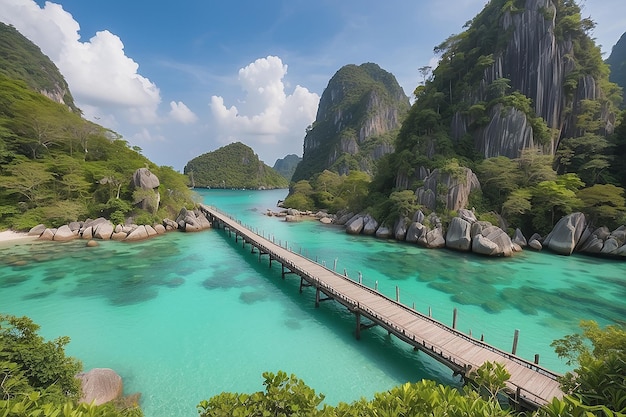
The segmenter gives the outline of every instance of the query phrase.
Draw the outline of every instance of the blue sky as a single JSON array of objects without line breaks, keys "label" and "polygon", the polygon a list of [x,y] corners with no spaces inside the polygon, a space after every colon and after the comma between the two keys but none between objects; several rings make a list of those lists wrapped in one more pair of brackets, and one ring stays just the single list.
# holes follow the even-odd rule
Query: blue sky
[{"label": "blue sky", "polygon": [[[291,153],[301,155],[305,128],[314,120],[320,96],[333,74],[344,65],[374,62],[395,75],[408,96],[422,79],[418,67],[434,64],[433,48],[451,35],[462,31],[464,23],[473,18],[486,4],[486,0],[388,0],[278,0],[225,2],[206,0],[157,1],[132,0],[58,0],[51,2],[28,0],[0,0],[0,20],[13,25],[42,49],[59,67],[85,117],[119,133],[132,145],[142,147],[144,155],[159,165],[169,165],[180,171],[190,159],[235,141],[246,143],[270,166],[279,158]],[[598,25],[592,34],[607,55],[626,28],[626,0],[586,0],[581,3],[584,17],[591,16]]]}]

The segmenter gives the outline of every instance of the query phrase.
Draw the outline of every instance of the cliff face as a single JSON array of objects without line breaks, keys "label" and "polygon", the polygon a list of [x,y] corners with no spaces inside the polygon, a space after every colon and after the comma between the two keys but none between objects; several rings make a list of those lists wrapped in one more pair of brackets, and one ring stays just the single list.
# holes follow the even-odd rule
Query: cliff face
[{"label": "cliff face", "polygon": [[35,45],[20,33],[12,26],[0,22],[0,72],[11,78],[25,81],[31,89],[46,96],[54,101],[65,105],[73,112],[80,113],[74,102],[67,83],[65,79],[51,60],[41,52],[40,48]]},{"label": "cliff face", "polygon": [[610,81],[616,83],[624,90],[626,90],[626,33],[624,33],[613,48],[611,54],[606,62],[611,67],[611,72],[609,77]]},{"label": "cliff face", "polygon": [[[564,33],[557,20],[565,6],[557,7],[558,1],[546,0],[526,0],[522,9],[512,7],[501,15],[498,24],[503,35],[509,38],[503,51],[493,51],[493,63],[486,68],[477,88],[469,93],[468,101],[470,105],[491,100],[494,80],[508,79],[510,91],[517,91],[531,100],[533,116],[510,106],[505,109],[495,106],[490,109],[488,125],[472,131],[476,150],[486,158],[498,156],[518,157],[523,148],[541,146],[546,153],[555,154],[561,138],[581,136],[582,132],[575,126],[580,110],[580,103],[585,100],[602,100],[605,95],[591,70],[585,75],[585,64],[579,61],[580,55],[589,53],[580,46],[586,43],[576,38],[576,34]],[[451,125],[454,140],[459,141],[468,132],[473,121],[471,116],[457,110]],[[542,118],[550,131],[550,137],[540,141],[533,138],[538,134],[529,123],[529,116]],[[601,129],[605,134],[613,132],[614,116],[603,103]]]},{"label": "cliff face", "polygon": [[376,159],[393,150],[393,141],[391,132],[399,128],[402,119],[409,107],[408,99],[392,74],[382,70],[377,64],[367,63],[359,66],[353,65],[344,66],[331,79],[321,98],[315,122],[308,130],[304,140],[304,149],[303,160],[298,166],[293,177],[294,181],[310,178],[314,174],[328,169],[345,174],[351,170],[361,170],[372,173]]}]

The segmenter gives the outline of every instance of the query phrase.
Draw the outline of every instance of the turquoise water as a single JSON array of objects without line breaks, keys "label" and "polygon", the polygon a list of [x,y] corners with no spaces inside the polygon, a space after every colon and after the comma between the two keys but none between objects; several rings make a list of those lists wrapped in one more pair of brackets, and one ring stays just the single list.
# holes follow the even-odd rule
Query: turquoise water
[{"label": "turquoise water", "polygon": [[[277,262],[270,270],[266,257],[262,260],[218,229],[193,234],[173,233],[141,243],[102,242],[98,248],[86,248],[84,240],[65,244],[31,243],[0,247],[0,313],[27,315],[42,326],[41,334],[47,338],[69,335],[68,353],[81,359],[85,368],[112,367],[124,378],[126,393],[140,392],[146,417],[196,415],[195,404],[223,391],[251,392],[263,389],[261,372],[282,370],[297,375],[318,392],[324,393],[328,404],[358,399],[407,381],[429,378],[452,384],[458,383],[449,370],[376,328],[364,332],[360,341],[353,339],[354,317],[332,301],[314,309],[314,290],[298,293],[299,279],[290,275],[283,282]],[[394,298],[398,286],[401,301],[450,324],[454,307],[458,309],[457,327],[503,349],[510,350],[515,329],[520,331],[518,355],[531,359],[538,352],[543,366],[562,372],[567,369],[549,346],[552,340],[577,331],[580,319],[595,319],[603,325],[626,320],[626,282],[623,263],[578,256],[566,257],[528,251],[507,259],[491,259],[442,250],[427,250],[412,245],[346,235],[340,228],[311,221],[290,224],[263,214],[286,195],[286,190],[264,191],[210,191],[201,191],[201,200],[231,214],[267,237],[328,266],[357,279],[360,272],[365,283]]]}]

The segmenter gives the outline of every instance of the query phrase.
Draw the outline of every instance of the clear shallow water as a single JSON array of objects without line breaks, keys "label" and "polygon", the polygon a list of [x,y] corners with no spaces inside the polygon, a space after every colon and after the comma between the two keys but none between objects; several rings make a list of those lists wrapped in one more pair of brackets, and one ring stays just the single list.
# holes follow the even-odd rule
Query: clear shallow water
[{"label": "clear shallow water", "polygon": [[[133,244],[106,241],[96,248],[86,248],[83,241],[65,244],[33,243],[0,247],[0,313],[27,315],[41,326],[44,337],[71,336],[68,353],[83,360],[85,368],[111,367],[124,377],[126,393],[140,392],[146,417],[196,415],[195,404],[223,391],[251,392],[263,389],[261,373],[267,371],[294,373],[326,397],[327,404],[367,397],[407,381],[430,378],[446,383],[457,383],[449,370],[376,328],[364,332],[360,341],[353,340],[354,317],[336,303],[324,303],[315,310],[313,290],[298,292],[299,280],[293,276],[281,281],[279,263],[269,269],[266,257],[262,261],[220,231],[212,230],[195,234],[172,233],[149,241]],[[453,307],[459,309],[457,327],[503,349],[510,350],[515,329],[521,330],[517,354],[530,359],[539,352],[543,366],[559,371],[567,370],[549,345],[552,340],[577,331],[580,319],[594,319],[603,324],[626,320],[626,288],[625,263],[582,257],[562,257],[550,254],[526,252],[507,259],[491,259],[442,250],[427,250],[411,245],[347,235],[339,228],[310,221],[295,224],[262,215],[286,195],[286,190],[256,191],[201,191],[202,199],[252,226],[261,233],[331,267],[337,262],[337,270],[357,279],[360,272],[366,285],[374,286],[377,280],[380,291],[394,298],[398,285],[402,302],[426,313],[430,307],[435,318],[451,324]]]}]

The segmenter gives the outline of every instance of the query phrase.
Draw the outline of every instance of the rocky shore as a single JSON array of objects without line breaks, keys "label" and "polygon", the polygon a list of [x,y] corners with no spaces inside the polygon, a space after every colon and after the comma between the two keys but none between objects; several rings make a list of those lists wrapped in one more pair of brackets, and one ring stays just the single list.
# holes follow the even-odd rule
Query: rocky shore
[{"label": "rocky shore", "polygon": [[268,210],[265,215],[284,218],[288,222],[300,221],[306,218],[316,219],[325,224],[334,224],[344,226],[347,234],[374,236],[381,239],[394,239],[433,249],[442,248],[475,253],[488,256],[510,256],[527,248],[536,251],[546,249],[561,255],[570,255],[575,252],[590,255],[611,258],[626,259],[626,224],[611,231],[607,226],[595,227],[587,219],[583,213],[578,212],[567,215],[560,219],[549,234],[543,237],[535,232],[527,239],[518,227],[510,237],[501,227],[485,221],[479,221],[471,210],[463,209],[458,210],[458,215],[451,219],[446,228],[435,212],[427,216],[419,209],[411,219],[397,219],[393,227],[382,225],[372,216],[366,213],[341,213],[335,216],[324,212],[303,212],[293,209],[286,209],[279,212]]},{"label": "rocky shore", "polygon": [[49,228],[42,224],[33,227],[26,235],[45,241],[54,241],[63,242],[78,239],[88,240],[93,245],[97,244],[97,240],[111,240],[131,242],[143,240],[175,230],[190,232],[200,231],[210,228],[211,224],[203,213],[199,209],[189,210],[182,208],[175,220],[165,218],[162,223],[149,225],[139,225],[131,223],[114,225],[111,221],[105,218],[89,219],[81,222],[77,221],[55,228]]}]

